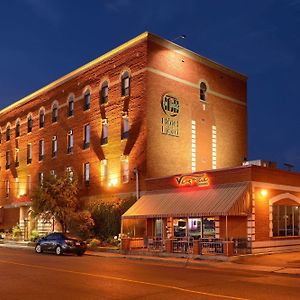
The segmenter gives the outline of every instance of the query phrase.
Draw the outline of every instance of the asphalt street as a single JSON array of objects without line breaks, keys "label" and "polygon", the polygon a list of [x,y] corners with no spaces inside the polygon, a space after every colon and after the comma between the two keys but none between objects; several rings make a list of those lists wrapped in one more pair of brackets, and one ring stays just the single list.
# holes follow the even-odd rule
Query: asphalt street
[{"label": "asphalt street", "polygon": [[12,249],[2,248],[0,252],[0,300],[23,299],[148,299],[272,299],[300,299],[300,276],[269,273],[245,270],[235,270],[215,268],[210,266],[194,266],[184,263],[167,263],[131,260],[122,258],[112,258],[89,256],[85,255],[81,257],[73,256],[56,256],[52,254],[36,254],[29,250]]}]

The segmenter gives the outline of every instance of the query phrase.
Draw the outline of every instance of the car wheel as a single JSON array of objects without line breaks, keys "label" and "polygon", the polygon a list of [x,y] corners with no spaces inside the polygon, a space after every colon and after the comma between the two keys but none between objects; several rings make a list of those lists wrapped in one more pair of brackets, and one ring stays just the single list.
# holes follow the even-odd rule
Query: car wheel
[{"label": "car wheel", "polygon": [[57,246],[55,250],[56,255],[62,255],[63,253],[62,248],[59,246]]},{"label": "car wheel", "polygon": [[85,253],[84,252],[80,252],[82,251],[78,252],[77,251],[77,256],[81,256]]},{"label": "car wheel", "polygon": [[35,248],[36,253],[40,254],[41,252],[42,254],[42,248],[40,244],[37,244]]}]

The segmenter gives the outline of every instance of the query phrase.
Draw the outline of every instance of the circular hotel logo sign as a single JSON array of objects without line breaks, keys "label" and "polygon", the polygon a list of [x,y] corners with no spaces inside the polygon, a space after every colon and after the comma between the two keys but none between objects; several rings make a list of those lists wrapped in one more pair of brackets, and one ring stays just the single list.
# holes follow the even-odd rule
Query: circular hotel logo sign
[{"label": "circular hotel logo sign", "polygon": [[167,94],[163,96],[161,104],[163,110],[166,115],[170,117],[175,117],[178,115],[180,107],[179,102],[180,101],[176,98]]}]

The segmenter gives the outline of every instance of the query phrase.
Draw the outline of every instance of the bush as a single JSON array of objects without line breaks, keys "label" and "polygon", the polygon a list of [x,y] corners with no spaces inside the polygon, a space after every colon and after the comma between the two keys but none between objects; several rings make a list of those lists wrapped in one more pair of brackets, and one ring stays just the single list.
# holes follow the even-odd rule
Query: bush
[{"label": "bush", "polygon": [[89,245],[91,248],[95,248],[101,244],[101,241],[97,239],[92,239],[89,244]]},{"label": "bush", "polygon": [[38,237],[39,239],[39,232],[36,230],[32,230],[30,236],[30,241],[34,241],[33,242],[37,240]]},{"label": "bush", "polygon": [[19,240],[21,236],[21,230],[19,224],[16,224],[12,229],[12,235],[14,240]]}]

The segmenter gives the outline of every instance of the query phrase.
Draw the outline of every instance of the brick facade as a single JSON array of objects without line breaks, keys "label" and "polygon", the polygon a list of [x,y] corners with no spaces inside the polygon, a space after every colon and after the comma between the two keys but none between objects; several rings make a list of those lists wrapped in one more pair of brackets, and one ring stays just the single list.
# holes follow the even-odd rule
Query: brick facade
[{"label": "brick facade", "polygon": [[[134,169],[139,171],[139,187],[142,192],[146,190],[145,179],[179,173],[191,172],[192,136],[191,123],[193,119],[196,125],[195,164],[197,170],[211,169],[213,164],[213,151],[217,168],[238,166],[247,155],[247,122],[246,77],[152,34],[145,33],[121,46],[4,109],[0,113],[1,140],[0,151],[0,206],[9,209],[23,201],[30,203],[30,193],[37,185],[40,172],[47,176],[53,169],[58,176],[71,166],[78,177],[80,185],[80,196],[88,200],[113,199],[135,194],[136,187]],[[162,120],[165,116],[161,106],[162,97],[166,94],[174,96],[180,102],[180,111],[178,115],[179,136],[162,135]],[[130,95],[121,96],[121,76],[126,70],[130,78]],[[122,183],[121,161],[128,158],[129,165],[128,183]],[[101,105],[100,100],[101,85],[106,79],[108,83],[108,102]],[[128,138],[121,139],[122,122],[124,114],[128,116],[129,126]],[[105,119],[108,125],[108,143],[101,146],[102,123]],[[207,86],[207,97],[204,102],[199,100],[199,84],[203,81]],[[71,129],[74,135],[74,147],[72,153],[67,153],[67,137]],[[90,141],[88,149],[84,149],[84,127],[90,124]],[[104,181],[100,174],[100,163],[103,159],[107,161],[108,176]],[[90,166],[90,179],[88,187],[84,182],[84,165],[87,161]],[[74,96],[74,116],[68,116],[68,98]],[[90,93],[90,109],[84,110],[84,95],[87,89]],[[52,122],[53,103],[58,104],[58,122]],[[45,121],[44,128],[39,128],[40,109],[45,110]],[[39,141],[44,140],[44,159],[39,161]],[[32,163],[27,162],[27,144],[32,144]],[[57,138],[57,149],[56,158],[52,157],[53,136]],[[28,133],[28,115],[32,116],[32,132]],[[20,136],[16,137],[16,120],[20,120]],[[10,140],[6,142],[6,126],[10,124]],[[9,150],[11,165],[6,168],[6,154]],[[19,166],[15,161],[17,148],[19,152]],[[212,149],[213,139],[216,139],[216,152]],[[4,217],[4,222],[0,227],[10,227]],[[216,138],[212,134],[213,125],[216,129]],[[9,181],[9,192],[6,185]]]}]

